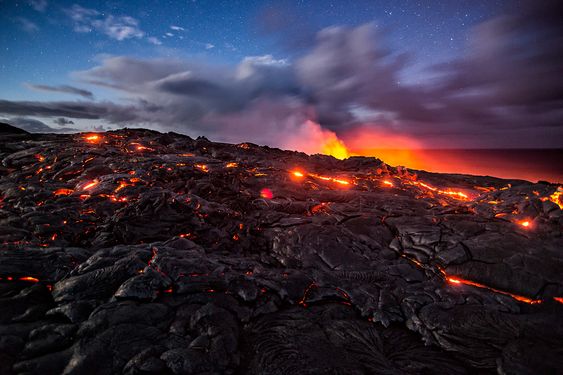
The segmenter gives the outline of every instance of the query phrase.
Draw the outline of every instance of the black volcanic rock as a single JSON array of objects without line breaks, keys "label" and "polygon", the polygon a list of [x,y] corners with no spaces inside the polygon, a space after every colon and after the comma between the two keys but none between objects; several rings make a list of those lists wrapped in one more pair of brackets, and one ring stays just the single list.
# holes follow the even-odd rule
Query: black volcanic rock
[{"label": "black volcanic rock", "polygon": [[475,176],[435,174],[391,167],[376,158],[355,157],[343,160],[246,144],[232,145],[145,130],[124,130],[97,134],[49,135],[1,138],[0,157],[0,374],[437,374],[499,373],[504,374],[556,374],[563,368],[563,255],[561,186]]},{"label": "black volcanic rock", "polygon": [[0,134],[29,134],[28,132],[24,130],[17,127],[15,127],[6,123],[1,123],[0,121]]}]

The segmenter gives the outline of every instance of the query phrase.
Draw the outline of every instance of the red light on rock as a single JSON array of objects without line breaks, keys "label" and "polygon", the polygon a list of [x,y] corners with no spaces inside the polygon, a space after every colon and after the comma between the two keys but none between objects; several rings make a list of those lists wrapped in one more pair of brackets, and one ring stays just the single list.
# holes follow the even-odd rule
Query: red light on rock
[{"label": "red light on rock", "polygon": [[270,189],[266,188],[265,188],[260,191],[260,196],[265,199],[272,199],[273,197],[273,193]]}]

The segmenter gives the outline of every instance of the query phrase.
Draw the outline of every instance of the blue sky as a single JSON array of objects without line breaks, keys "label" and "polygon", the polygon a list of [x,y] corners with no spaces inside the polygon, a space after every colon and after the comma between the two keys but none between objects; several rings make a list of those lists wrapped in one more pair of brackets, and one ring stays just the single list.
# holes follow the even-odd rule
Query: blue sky
[{"label": "blue sky", "polygon": [[[333,134],[341,139],[360,128],[372,134],[392,134],[401,139],[412,139],[429,148],[563,147],[562,79],[560,50],[561,22],[557,17],[561,12],[561,1],[501,0],[433,1],[384,0],[376,1],[100,1],[0,0],[0,119],[29,129],[62,131],[65,124],[80,130],[137,126],[176,131],[228,142],[248,141],[282,147],[296,143],[294,134],[313,140],[315,134]],[[318,128],[307,127],[311,120]]]},{"label": "blue sky", "polygon": [[[271,54],[277,58],[291,58],[291,52],[276,42],[276,38],[265,31],[265,14],[272,10],[295,17],[291,22],[302,23],[312,31],[335,25],[358,25],[373,21],[380,27],[390,30],[390,48],[411,54],[412,64],[405,79],[410,82],[416,82],[424,77],[423,69],[430,65],[463,54],[469,29],[474,25],[499,13],[506,2],[492,1],[476,1],[446,2],[402,1],[305,1],[268,3],[263,1],[42,1],[14,1],[4,0],[0,3],[3,29],[0,35],[0,98],[15,100],[57,100],[69,97],[63,94],[39,92],[25,87],[24,82],[52,85],[70,84],[72,80],[71,72],[92,68],[104,55],[129,55],[147,58],[154,57],[178,57],[204,59],[217,63],[236,63],[246,56]],[[120,23],[123,16],[134,19],[136,34],[125,37],[106,33],[101,27],[85,31],[71,17],[76,6],[100,13],[92,19],[110,23]],[[110,97],[111,93],[101,90],[97,98]]]}]

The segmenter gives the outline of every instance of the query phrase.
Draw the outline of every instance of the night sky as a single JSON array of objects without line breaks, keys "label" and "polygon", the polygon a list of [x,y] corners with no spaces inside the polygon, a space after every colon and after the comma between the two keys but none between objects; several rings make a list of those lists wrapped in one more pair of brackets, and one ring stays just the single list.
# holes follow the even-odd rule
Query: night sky
[{"label": "night sky", "polygon": [[333,134],[344,140],[359,134],[369,134],[375,143],[365,147],[484,147],[563,147],[563,67],[560,47],[563,43],[558,2],[488,1],[254,1],[22,1],[0,0],[0,120],[35,131],[98,130],[132,126],[179,131],[193,136],[204,135],[214,140],[236,142],[245,141],[313,151],[307,144]]}]

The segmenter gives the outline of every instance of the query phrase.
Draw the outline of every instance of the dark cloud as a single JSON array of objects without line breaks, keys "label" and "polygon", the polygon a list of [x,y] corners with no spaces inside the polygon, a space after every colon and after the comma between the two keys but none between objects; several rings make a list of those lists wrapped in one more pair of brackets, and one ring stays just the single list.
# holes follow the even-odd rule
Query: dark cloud
[{"label": "dark cloud", "polygon": [[76,95],[86,98],[91,99],[94,97],[92,92],[84,89],[80,89],[72,86],[67,85],[51,86],[52,85],[33,84],[27,83],[26,86],[34,90],[43,91],[53,92],[57,92],[69,94]]},{"label": "dark cloud", "polygon": [[25,117],[14,117],[9,119],[3,119],[2,122],[6,122],[31,133],[54,133],[58,132],[61,133],[76,132],[80,130],[73,128],[53,128],[40,121],[39,120]]},{"label": "dark cloud", "polygon": [[[77,119],[100,119],[116,125],[144,124],[233,142],[246,140],[284,146],[298,134],[305,138],[328,131],[342,134],[361,125],[363,129],[373,128],[410,136],[431,147],[512,147],[563,146],[563,91],[562,26],[557,17],[558,3],[547,1],[538,6],[526,6],[521,13],[495,18],[479,25],[473,30],[465,57],[433,68],[435,79],[424,85],[404,86],[397,82],[409,60],[407,56],[398,54],[386,48],[386,35],[371,24],[353,28],[331,27],[320,31],[312,44],[291,62],[268,55],[248,57],[235,66],[217,66],[195,61],[172,59],[145,60],[128,57],[109,57],[96,67],[73,75],[79,80],[121,91],[128,97],[128,104],[81,102],[18,102],[0,101],[0,112],[18,116],[67,117]],[[318,121],[324,127],[302,126],[310,119]]]},{"label": "dark cloud", "polygon": [[109,102],[101,102],[97,103],[89,102],[50,102],[28,101],[14,101],[0,100],[0,113],[19,116],[58,117],[65,117],[77,119],[102,119],[112,123],[119,123],[126,124],[138,121],[142,121],[142,119],[136,112],[140,108],[132,105],[119,105]]},{"label": "dark cloud", "polygon": [[54,123],[60,126],[70,125],[74,125],[74,122],[63,117],[60,117],[53,120]]}]

